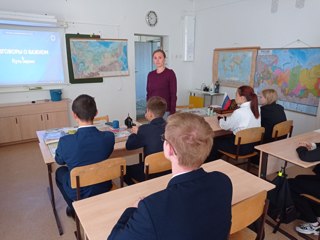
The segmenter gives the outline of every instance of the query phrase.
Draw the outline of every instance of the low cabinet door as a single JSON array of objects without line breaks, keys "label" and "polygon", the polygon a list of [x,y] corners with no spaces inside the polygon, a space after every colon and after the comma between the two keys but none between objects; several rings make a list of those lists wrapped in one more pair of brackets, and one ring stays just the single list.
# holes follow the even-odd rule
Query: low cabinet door
[{"label": "low cabinet door", "polygon": [[21,136],[20,129],[19,121],[18,117],[1,117],[0,120],[0,143],[5,143],[17,141],[21,140]]}]

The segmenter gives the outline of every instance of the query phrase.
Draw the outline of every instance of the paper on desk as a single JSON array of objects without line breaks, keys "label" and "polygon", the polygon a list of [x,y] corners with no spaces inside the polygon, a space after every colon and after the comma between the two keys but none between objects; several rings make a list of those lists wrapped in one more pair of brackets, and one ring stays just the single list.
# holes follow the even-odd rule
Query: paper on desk
[{"label": "paper on desk", "polygon": [[47,130],[44,135],[44,137],[43,139],[46,144],[54,143],[58,142],[61,137],[65,135],[72,134],[74,134],[76,132],[77,128],[69,127],[69,128],[51,129]]},{"label": "paper on desk", "polygon": [[320,129],[318,129],[316,130],[313,131],[316,132],[320,133]]},{"label": "paper on desk", "polygon": [[56,142],[48,144],[48,147],[50,152],[54,159],[55,156],[55,154],[58,144],[58,142]]}]

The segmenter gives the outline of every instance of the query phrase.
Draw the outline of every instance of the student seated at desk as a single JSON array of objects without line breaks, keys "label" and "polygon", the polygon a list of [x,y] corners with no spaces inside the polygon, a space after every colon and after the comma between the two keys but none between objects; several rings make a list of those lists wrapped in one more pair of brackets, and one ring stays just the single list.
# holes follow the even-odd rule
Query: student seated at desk
[{"label": "student seated at desk", "polygon": [[[315,175],[298,175],[293,179],[289,179],[289,184],[292,198],[299,213],[302,220],[306,221],[306,223],[296,227],[296,231],[297,231],[303,234],[310,234],[319,235],[320,227],[320,204],[314,204],[309,200],[299,194],[308,194],[320,199],[320,165],[318,164],[314,169]],[[299,146],[296,150],[298,154],[300,159],[304,161],[311,162],[320,161],[320,143],[314,143],[304,142],[299,144]]]},{"label": "student seated at desk", "polygon": [[264,89],[261,94],[260,99],[260,103],[262,104],[261,109],[261,126],[265,128],[264,140],[264,144],[272,141],[272,133],[274,125],[287,120],[284,110],[283,106],[280,105],[276,103],[278,96],[277,92],[273,89]]},{"label": "student seated at desk", "polygon": [[[163,151],[163,143],[161,140],[161,136],[164,132],[166,123],[163,117],[167,108],[166,100],[160,97],[155,96],[150,98],[147,102],[145,117],[150,123],[142,125],[139,127],[133,126],[132,130],[132,134],[128,138],[126,144],[126,149],[131,150],[137,149],[143,147],[144,149],[144,157],[145,157],[151,154]],[[129,186],[134,183],[131,178],[133,178],[140,182],[144,181],[145,177],[144,170],[144,163],[141,163],[127,166],[125,181]],[[163,174],[151,175],[150,178],[151,178],[169,173],[168,171]]]},{"label": "student seated at desk", "polygon": [[[108,131],[102,132],[97,129],[93,124],[93,120],[97,113],[96,104],[94,98],[88,95],[79,95],[73,102],[72,106],[73,116],[75,119],[79,126],[77,132],[74,134],[63,136],[59,141],[55,157],[56,162],[61,165],[67,165],[61,167],[56,170],[56,184],[68,205],[66,212],[68,216],[74,217],[74,212],[72,203],[76,198],[76,189],[72,189],[70,183],[70,171],[76,167],[88,165],[102,161],[108,158],[113,151],[115,141],[115,137],[113,133]],[[82,198],[93,196],[107,191],[111,189],[112,185],[111,181],[81,188],[80,193]]]},{"label": "student seated at desk", "polygon": [[[239,107],[239,108],[234,111],[231,116],[227,117],[222,115],[218,115],[219,123],[220,127],[225,130],[229,130],[234,133],[231,135],[223,136],[215,138],[212,150],[209,156],[206,161],[207,162],[218,159],[222,156],[221,155],[218,150],[222,150],[231,153],[236,153],[236,146],[234,143],[235,139],[235,135],[238,131],[243,130],[248,128],[259,127],[261,126],[259,109],[257,96],[254,92],[253,88],[245,85],[238,88],[236,92],[236,96],[235,100]],[[245,144],[240,146],[240,154],[243,155],[252,152],[254,145],[252,144]]]},{"label": "student seated at desk", "polygon": [[228,239],[231,222],[232,183],[226,175],[220,172],[205,172],[201,166],[211,150],[213,139],[213,133],[211,128],[204,118],[191,113],[176,113],[168,117],[165,133],[163,146],[165,157],[171,161],[172,165],[172,177],[168,184],[167,188],[142,199],[133,206],[126,209],[114,227],[108,239],[113,240],[123,239],[138,240],[175,240],[180,239],[223,240]]}]

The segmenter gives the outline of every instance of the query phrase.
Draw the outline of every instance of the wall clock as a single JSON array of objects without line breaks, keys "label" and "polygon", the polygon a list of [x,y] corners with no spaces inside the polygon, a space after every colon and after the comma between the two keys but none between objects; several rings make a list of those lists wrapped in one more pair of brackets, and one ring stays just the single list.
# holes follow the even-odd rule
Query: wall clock
[{"label": "wall clock", "polygon": [[158,17],[155,11],[149,11],[146,16],[146,21],[149,26],[153,27],[157,24],[158,20]]}]

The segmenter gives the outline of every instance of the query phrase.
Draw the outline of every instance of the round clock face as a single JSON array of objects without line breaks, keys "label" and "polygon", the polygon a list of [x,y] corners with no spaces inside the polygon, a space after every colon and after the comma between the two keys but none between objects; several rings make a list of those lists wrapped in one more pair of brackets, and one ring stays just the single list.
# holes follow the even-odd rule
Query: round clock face
[{"label": "round clock face", "polygon": [[157,23],[158,19],[157,14],[153,11],[149,11],[146,16],[146,21],[149,26],[155,26]]}]

